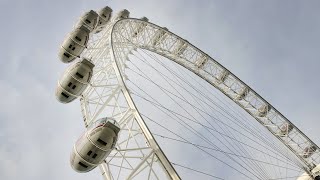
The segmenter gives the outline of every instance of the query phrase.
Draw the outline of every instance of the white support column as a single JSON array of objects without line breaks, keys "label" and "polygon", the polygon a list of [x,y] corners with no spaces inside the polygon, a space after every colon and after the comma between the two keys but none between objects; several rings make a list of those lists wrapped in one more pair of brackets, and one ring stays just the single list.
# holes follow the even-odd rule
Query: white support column
[{"label": "white support column", "polygon": [[108,164],[104,161],[104,162],[99,165],[100,170],[104,179],[105,180],[112,180]]},{"label": "white support column", "polygon": [[150,156],[154,154],[154,152],[152,151],[139,163],[133,171],[132,170],[130,174],[127,178],[127,179],[131,179],[134,175],[144,163],[148,160]]}]

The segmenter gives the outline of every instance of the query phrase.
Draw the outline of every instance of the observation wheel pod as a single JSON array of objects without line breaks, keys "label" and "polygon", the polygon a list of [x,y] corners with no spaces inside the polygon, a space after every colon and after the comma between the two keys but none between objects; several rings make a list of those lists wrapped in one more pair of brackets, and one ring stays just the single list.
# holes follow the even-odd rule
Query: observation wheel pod
[{"label": "observation wheel pod", "polygon": [[89,61],[87,59],[83,59],[83,60],[72,65],[66,70],[61,78],[58,82],[58,85],[56,91],[56,97],[60,102],[64,103],[68,103],[72,101],[82,94],[84,90],[85,90],[91,79],[94,65]]},{"label": "observation wheel pod", "polygon": [[[113,10],[108,6],[107,6],[103,8],[98,11],[99,19],[104,21],[105,22],[109,21],[111,17],[111,14]],[[101,25],[100,22],[99,25]],[[103,23],[102,25],[104,25]]]},{"label": "observation wheel pod", "polygon": [[[114,132],[117,135],[119,135],[118,134],[120,130],[120,126],[114,119],[106,118],[102,118],[93,123],[88,126],[87,137],[89,140],[95,144],[95,146],[105,151],[107,151],[111,149],[114,149],[116,141],[118,136],[116,136],[115,135],[116,139],[108,139],[110,132]],[[101,131],[104,129],[105,129],[105,131]]]},{"label": "observation wheel pod", "polygon": [[142,21],[149,22],[149,19],[147,17],[144,17],[140,18]]},{"label": "observation wheel pod", "polygon": [[98,11],[98,22],[96,28],[97,29],[93,32],[98,33],[102,31],[102,30],[109,21],[110,21],[112,13],[113,10],[108,6],[107,6],[103,8]]},{"label": "observation wheel pod", "polygon": [[74,170],[78,172],[86,172],[90,171],[103,162],[110,153],[114,148],[117,141],[120,128],[119,124],[113,119],[107,118],[102,118],[90,124],[87,131],[77,141],[73,148],[73,152],[71,153],[70,160],[71,165]]},{"label": "observation wheel pod", "polygon": [[95,11],[91,10],[87,12],[81,16],[76,26],[77,27],[85,26],[91,33],[95,28],[97,26],[98,20],[98,15]]},{"label": "observation wheel pod", "polygon": [[65,63],[68,63],[72,61],[78,57],[80,57],[80,55],[86,47],[87,43],[88,43],[89,35],[90,31],[84,26],[81,26],[77,28],[68,35],[63,42],[58,55],[61,61]]},{"label": "observation wheel pod", "polygon": [[129,18],[130,12],[126,9],[124,9],[120,11],[116,14],[115,19],[115,20],[126,19],[124,18]]}]

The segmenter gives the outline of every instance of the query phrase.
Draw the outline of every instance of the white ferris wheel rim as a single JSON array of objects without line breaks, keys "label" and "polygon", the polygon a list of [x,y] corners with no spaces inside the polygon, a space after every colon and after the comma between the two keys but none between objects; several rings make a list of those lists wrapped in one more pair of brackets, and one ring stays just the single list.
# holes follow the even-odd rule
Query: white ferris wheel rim
[{"label": "white ferris wheel rim", "polygon": [[[260,117],[257,116],[258,108],[253,111],[246,109],[242,102],[244,98],[239,100],[229,92],[232,90],[234,95],[239,95],[239,89],[234,91],[232,87],[226,88],[226,86],[220,87],[227,82],[229,77],[242,85],[242,90],[246,89],[246,97],[250,94],[255,97],[255,99],[260,101],[259,105],[267,107],[267,114],[272,112],[283,118],[284,122],[288,123],[293,126],[295,132],[301,135],[307,145],[313,145],[317,148],[313,156],[317,156],[315,159],[311,158],[303,158],[303,153],[285,143],[283,144],[286,146],[304,163],[306,171],[310,172],[319,162],[319,147],[313,142],[302,132],[284,116],[269,103],[246,84],[231,72],[215,60],[205,53],[187,41],[173,33],[152,23],[133,18],[128,18],[119,20],[113,23],[109,35],[109,44],[111,47],[110,53],[114,69],[118,79],[118,83],[123,87],[122,91],[130,107],[136,111],[135,116],[140,122],[139,126],[146,129],[143,132],[147,139],[151,139],[154,146],[158,148],[156,154],[167,173],[168,176],[172,179],[181,179],[170,162],[162,151],[160,147],[154,139],[139,112],[135,104],[125,81],[125,77],[123,64],[120,64],[125,60],[119,60],[116,54],[118,53],[115,46],[118,43],[116,35],[121,31],[121,27],[131,23],[131,26],[137,26],[142,25],[155,30],[153,35],[148,36],[153,39],[156,33],[163,32],[171,38],[177,40],[173,44],[181,43],[175,53],[169,50],[161,49],[159,44],[157,48],[153,45],[147,44],[147,40],[143,43],[133,39],[126,41],[135,47],[148,50],[165,57],[184,67],[206,81],[214,87],[219,90],[233,101],[269,130],[274,136],[282,142],[284,142],[283,138],[268,128],[261,119],[263,118],[267,118],[267,115]],[[186,57],[181,57],[188,48],[195,51],[198,56],[204,58],[198,58],[195,60],[186,59]],[[217,66],[221,71],[215,74],[210,74],[204,70],[209,64]],[[217,78],[221,75],[221,79]],[[149,44],[152,39],[149,39]],[[298,149],[303,151],[303,148]]]}]

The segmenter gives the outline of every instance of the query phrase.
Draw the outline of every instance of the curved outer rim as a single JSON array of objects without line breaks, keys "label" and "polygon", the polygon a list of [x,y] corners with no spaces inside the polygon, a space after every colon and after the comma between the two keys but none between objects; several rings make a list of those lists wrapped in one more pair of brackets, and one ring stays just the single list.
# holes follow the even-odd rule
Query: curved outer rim
[{"label": "curved outer rim", "polygon": [[[139,19],[133,18],[127,18],[125,19],[121,19],[116,22],[112,25],[112,29],[110,35],[111,52],[111,56],[113,60],[114,66],[113,64],[115,70],[118,77],[119,82],[123,87],[123,92],[127,100],[131,107],[135,109],[137,113],[136,112],[137,117],[141,119],[143,123],[149,133],[144,135],[147,137],[152,135],[142,119],[130,94],[123,78],[123,74],[119,68],[120,66],[114,54],[113,39],[113,34],[118,24],[124,21],[132,20],[140,22],[146,23],[154,28],[163,30],[164,31],[171,36],[173,36],[187,44],[191,47],[204,54],[211,60],[218,65],[229,72],[235,79],[241,83],[246,87],[260,99],[268,105],[279,115],[285,120],[293,126],[295,130],[305,138],[311,144],[316,146],[318,151],[320,149],[318,145],[317,145],[300,130],[273,106],[261,96],[257,93],[249,86],[240,79],[230,71],[214,59],[210,57],[207,53],[205,53],[195,46],[179,36],[155,24],[148,22],[143,21]],[[152,52],[156,53],[169,59],[189,70],[198,76],[206,81],[220,91],[237,104],[242,108],[239,102],[236,101],[207,79],[206,79],[198,72],[178,62],[173,58],[167,56],[147,47],[143,47],[139,44],[135,44],[131,42],[131,43],[139,48],[148,50]],[[284,143],[284,145],[292,151],[309,169],[306,168],[305,171],[310,174],[312,169],[316,166],[315,164],[311,165],[291,148],[290,146]],[[249,110],[243,109],[248,113],[254,118],[257,119],[253,114],[248,111]],[[276,138],[277,138],[282,142],[284,141],[278,136],[274,134]],[[172,166],[166,157],[164,156],[171,166],[173,171],[176,172]],[[154,141],[159,149],[163,155],[162,151],[156,142]],[[272,134],[272,132],[267,128]],[[257,122],[261,123],[260,121]]]},{"label": "curved outer rim", "polygon": [[175,180],[181,179],[177,172],[168,159],[160,147],[151,133],[145,122],[141,116],[130,94],[123,78],[123,74],[121,72],[119,68],[119,63],[116,58],[114,54],[113,38],[113,34],[116,24],[122,20],[118,20],[117,22],[113,24],[109,39],[110,41],[111,49],[110,51],[112,59],[112,63],[119,82],[120,86],[122,86],[122,91],[130,107],[131,108],[135,110],[134,114],[141,129],[146,138],[146,139],[153,148],[153,150],[156,155],[161,163],[162,166],[165,170],[168,176]]}]

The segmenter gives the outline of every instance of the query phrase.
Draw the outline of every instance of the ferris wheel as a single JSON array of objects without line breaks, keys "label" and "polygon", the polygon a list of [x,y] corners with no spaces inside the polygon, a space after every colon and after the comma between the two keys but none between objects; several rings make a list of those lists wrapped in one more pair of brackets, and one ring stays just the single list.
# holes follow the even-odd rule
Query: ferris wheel
[{"label": "ferris wheel", "polygon": [[[112,16],[112,9],[107,6],[96,12],[92,10],[82,15],[72,31],[65,39],[60,49],[59,56],[62,62],[71,64],[58,82],[56,93],[57,99],[64,104],[79,98],[86,132],[74,144],[70,160],[72,168],[79,172],[87,172],[99,166],[103,179],[188,179],[188,176],[182,176],[177,168],[203,175],[211,179],[230,179],[229,173],[235,174],[240,179],[296,179],[303,180],[320,179],[320,148],[267,101],[231,72],[208,55],[184,39],[171,32],[166,28],[150,23],[147,18],[129,18],[129,10],[123,10]],[[175,147],[175,143],[181,143],[205,155],[211,164],[221,164],[226,174],[209,172],[174,161],[166,152]],[[219,92],[221,97],[213,96],[213,91]],[[179,150],[184,154],[189,148]],[[189,134],[193,134],[198,138],[191,138]],[[155,115],[163,120],[155,120]],[[154,132],[162,128],[160,133]],[[154,110],[159,111],[151,115]],[[186,158],[195,159],[191,156]]]}]

